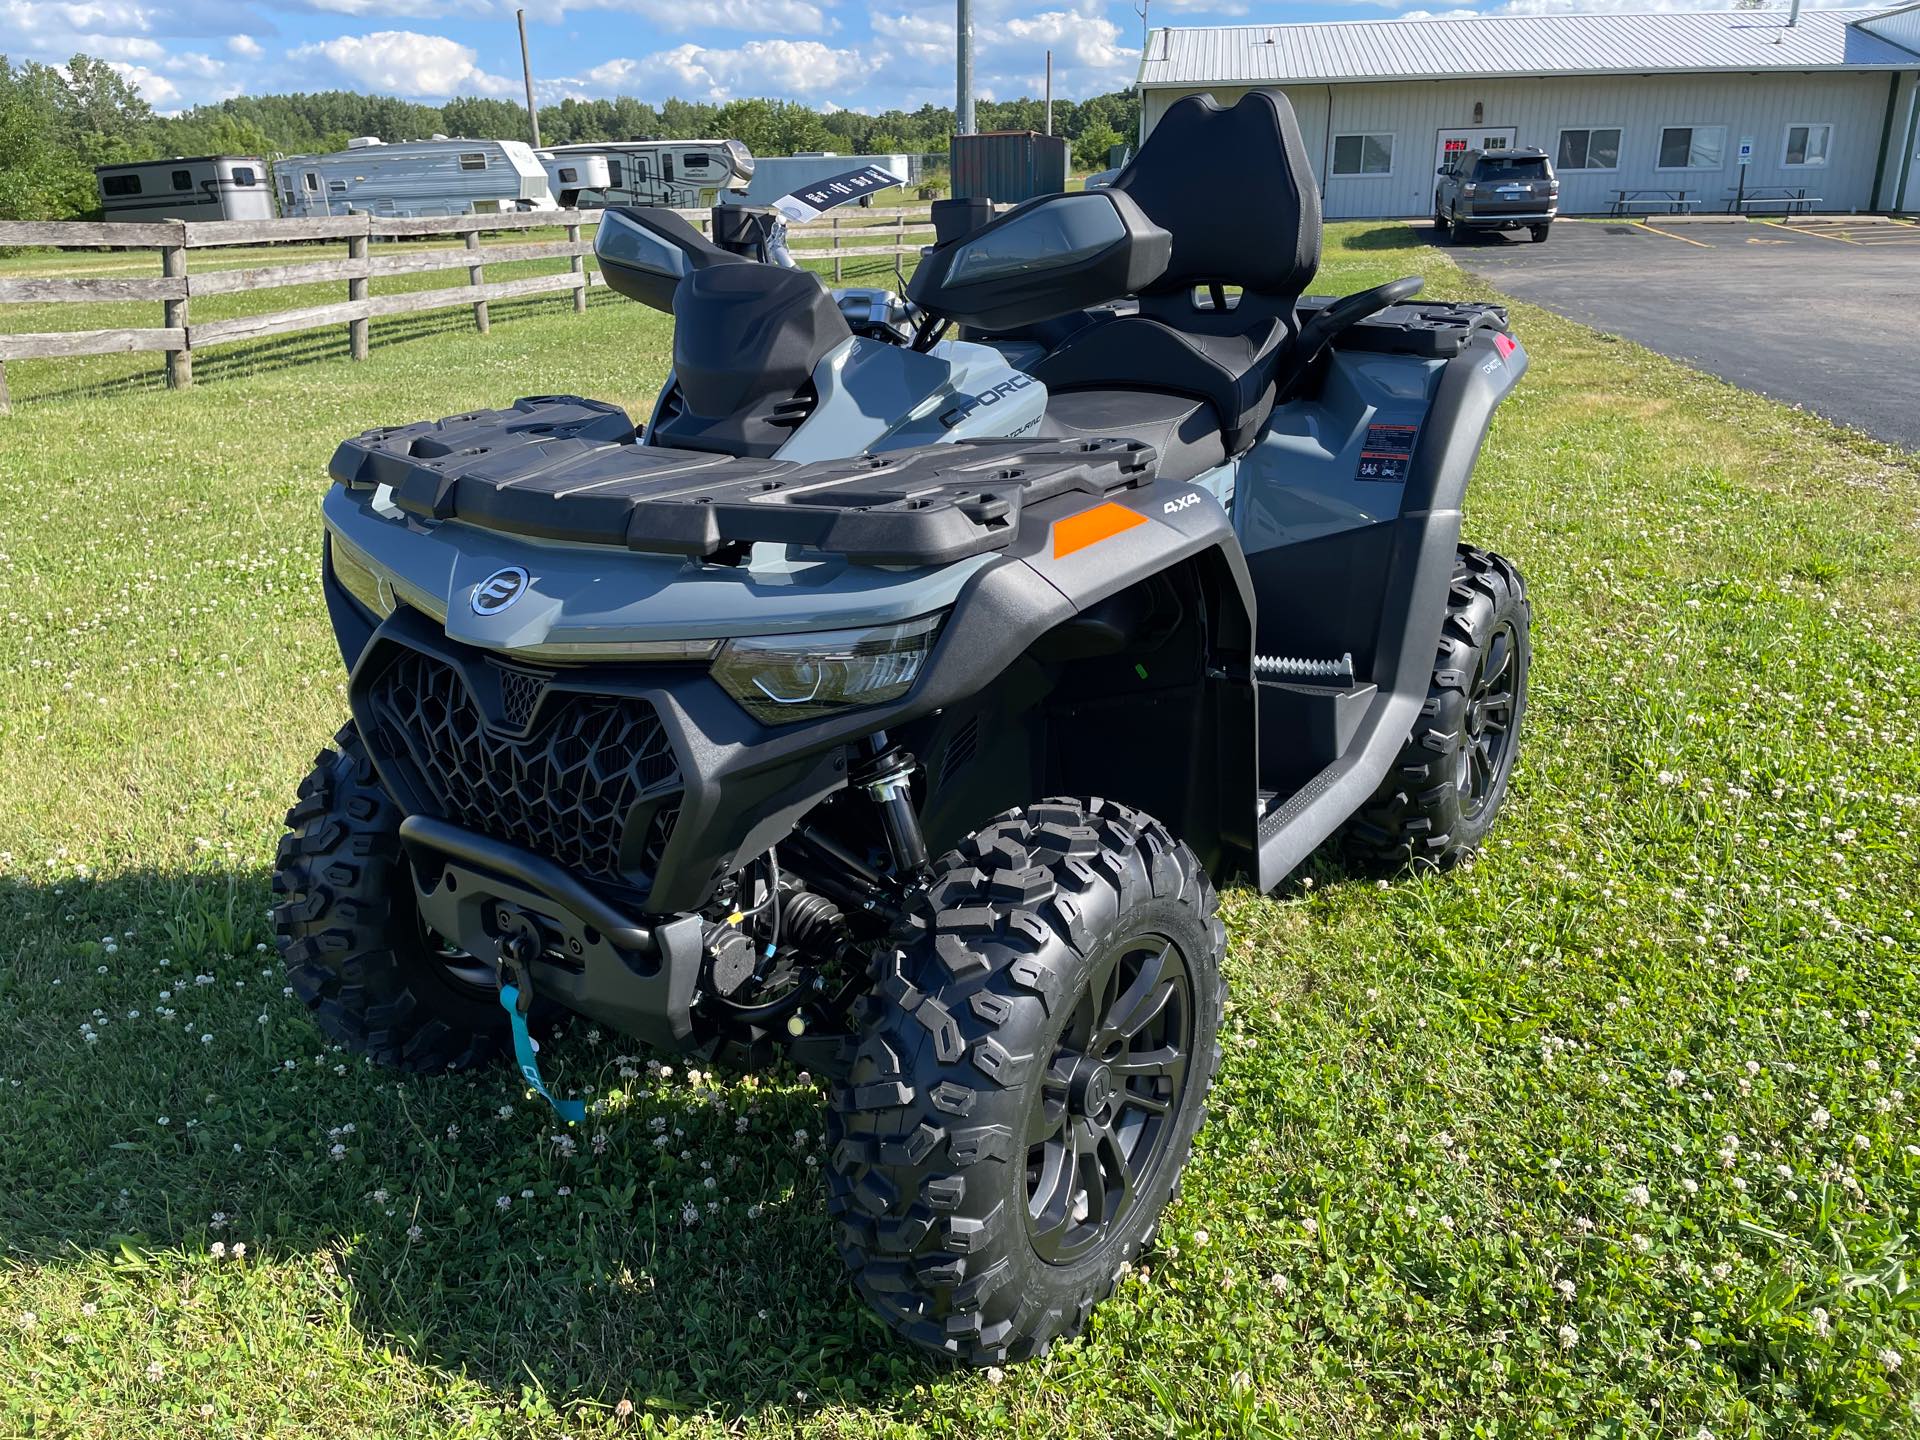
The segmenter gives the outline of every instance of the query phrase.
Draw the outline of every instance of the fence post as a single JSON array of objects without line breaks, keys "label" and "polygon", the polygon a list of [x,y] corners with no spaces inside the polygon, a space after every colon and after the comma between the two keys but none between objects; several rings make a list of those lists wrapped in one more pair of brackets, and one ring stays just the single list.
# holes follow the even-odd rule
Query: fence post
[{"label": "fence post", "polygon": [[[370,322],[367,317],[352,319],[349,323],[351,360],[360,361],[368,359]],[[363,233],[348,236],[348,258],[366,263],[369,256],[369,237]],[[348,301],[365,301],[369,294],[369,280],[363,277],[348,280]]]},{"label": "fence post", "polygon": [[5,374],[5,361],[0,359],[0,417],[11,413],[10,397]]},{"label": "fence post", "polygon": [[[183,336],[182,348],[166,351],[166,375],[169,388],[182,389],[192,385],[192,355],[189,336]],[[168,278],[179,278],[184,283],[188,272],[187,253],[184,243],[162,247],[163,275]],[[189,324],[188,300],[183,297],[164,301],[164,323],[167,328],[179,328],[185,331]]]},{"label": "fence post", "polygon": [[[585,279],[585,265],[584,256],[575,254],[570,257],[570,273],[582,276],[582,283],[572,291],[574,313],[585,313],[587,308],[587,293]],[[569,242],[575,244],[580,241],[582,228],[578,223],[566,226],[566,235]]]},{"label": "fence post", "polygon": [[[485,334],[490,330],[489,306],[484,299],[473,303],[474,319],[478,333]],[[476,287],[484,284],[483,267],[476,263],[469,267],[469,284]],[[466,232],[464,243],[468,251],[477,252],[480,247],[478,230]]]},{"label": "fence post", "polygon": [[840,216],[836,213],[831,220],[832,229],[831,244],[835,253],[833,259],[833,280],[838,285],[842,279],[842,259],[839,252],[841,246],[840,225]]}]

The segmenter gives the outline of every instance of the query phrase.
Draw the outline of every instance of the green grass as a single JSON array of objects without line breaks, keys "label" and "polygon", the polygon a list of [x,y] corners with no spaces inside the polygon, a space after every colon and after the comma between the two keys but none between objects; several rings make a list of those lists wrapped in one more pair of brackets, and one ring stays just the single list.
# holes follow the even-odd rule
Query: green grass
[{"label": "green grass", "polygon": [[[288,796],[346,707],[315,580],[325,460],[345,432],[545,392],[575,390],[645,410],[668,354],[664,319],[597,293],[584,319],[557,300],[497,307],[494,332],[375,330],[372,360],[293,363],[271,343],[242,348],[185,394],[121,376],[80,395],[51,368],[11,367],[22,404],[0,427],[0,1242],[0,1435],[1075,1435],[1888,1435],[1920,1432],[1914,1234],[1920,1226],[1920,865],[1920,462],[1534,309],[1515,312],[1534,368],[1496,420],[1470,500],[1469,535],[1518,559],[1536,597],[1534,700],[1519,778],[1496,842],[1470,870],[1378,884],[1322,860],[1273,899],[1232,891],[1228,1057],[1188,1180],[1157,1248],[1075,1344],[1003,1375],[948,1372],[892,1345],[843,1284],[823,1209],[820,1092],[791,1075],[742,1082],[651,1072],[630,1046],[581,1026],[549,1056],[561,1086],[602,1102],[568,1156],[507,1072],[401,1083],[326,1049],[282,990],[266,921],[268,863]],[[1444,296],[1477,288],[1399,226],[1334,230],[1324,286],[1351,290],[1418,268]]]}]

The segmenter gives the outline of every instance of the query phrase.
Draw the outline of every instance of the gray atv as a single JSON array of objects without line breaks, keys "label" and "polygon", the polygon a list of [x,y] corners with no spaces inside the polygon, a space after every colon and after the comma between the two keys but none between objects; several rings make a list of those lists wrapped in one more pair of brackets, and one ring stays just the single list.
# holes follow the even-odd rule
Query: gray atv
[{"label": "gray atv", "polygon": [[1230,109],[1183,99],[1109,188],[1041,197],[1005,213],[948,201],[905,293],[828,289],[815,274],[753,260],[658,209],[608,210],[595,247],[613,289],[676,316],[672,374],[643,429],[611,405],[563,395],[361,435],[339,447],[325,504],[325,597],[350,676],[351,720],[302,786],[277,862],[278,936],[294,987],[330,1038],[401,1069],[441,1072],[515,1053],[527,1084],[548,1096],[528,1026],[568,1011],[661,1048],[751,1067],[785,1059],[831,1077],[829,1209],[858,1289],[902,1336],[976,1365],[1024,1358],[1075,1332],[1147,1244],[1178,1182],[1219,1063],[1225,940],[1214,887],[1239,878],[1268,891],[1331,839],[1363,861],[1451,866],[1483,840],[1508,788],[1527,691],[1530,613],[1513,565],[1460,543],[1461,501],[1492,413],[1527,364],[1497,306],[1414,303],[1415,279],[1335,300],[1304,298],[1321,246],[1316,189],[1288,102],[1257,91]]}]

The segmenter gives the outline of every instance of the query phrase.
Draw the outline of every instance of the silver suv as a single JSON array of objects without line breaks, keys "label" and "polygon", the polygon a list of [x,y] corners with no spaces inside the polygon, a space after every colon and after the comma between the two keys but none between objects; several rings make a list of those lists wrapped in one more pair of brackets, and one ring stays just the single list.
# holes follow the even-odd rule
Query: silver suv
[{"label": "silver suv", "polygon": [[1546,152],[1535,147],[1494,151],[1468,150],[1450,157],[1437,171],[1439,177],[1434,196],[1434,223],[1442,239],[1456,240],[1468,231],[1528,228],[1533,242],[1545,242],[1557,213],[1559,183]]}]

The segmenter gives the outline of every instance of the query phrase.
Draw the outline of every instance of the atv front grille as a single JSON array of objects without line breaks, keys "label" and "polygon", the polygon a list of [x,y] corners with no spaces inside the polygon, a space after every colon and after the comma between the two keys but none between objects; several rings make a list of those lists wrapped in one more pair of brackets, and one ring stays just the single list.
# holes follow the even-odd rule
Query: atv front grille
[{"label": "atv front grille", "polygon": [[[655,872],[678,813],[678,768],[664,729],[652,705],[637,697],[549,690],[545,679],[500,667],[501,713],[488,716],[457,666],[410,648],[402,648],[364,693],[372,740],[386,762],[402,766],[426,803],[445,819],[545,856],[587,877],[626,886],[644,886]],[[619,858],[629,825],[638,818],[647,826],[631,870],[623,871]]]}]

